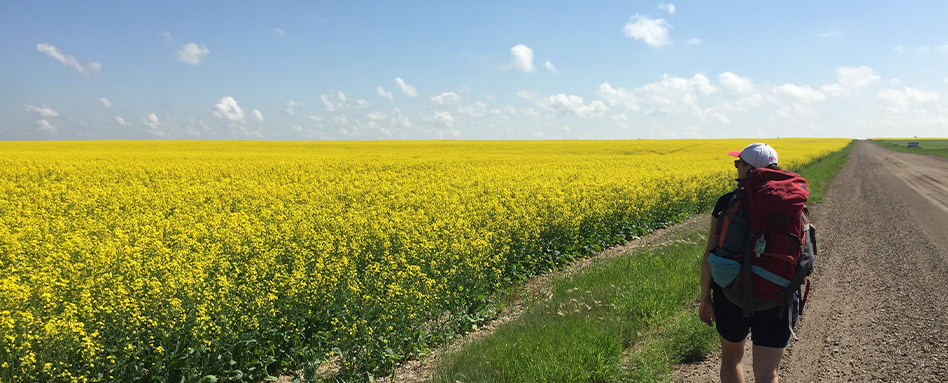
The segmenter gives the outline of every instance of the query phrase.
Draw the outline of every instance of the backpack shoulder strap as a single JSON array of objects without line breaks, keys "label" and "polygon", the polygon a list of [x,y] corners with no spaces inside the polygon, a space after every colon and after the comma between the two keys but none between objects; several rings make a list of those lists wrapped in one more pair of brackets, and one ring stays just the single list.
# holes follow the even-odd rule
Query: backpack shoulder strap
[{"label": "backpack shoulder strap", "polygon": [[719,214],[717,224],[716,233],[719,237],[717,247],[726,257],[729,253],[724,247],[725,237],[731,225],[732,221],[739,223],[741,227],[746,227],[747,223],[747,219],[736,212],[741,208],[736,205],[747,202],[742,202],[744,191],[742,187],[739,187],[731,192],[727,207]]}]

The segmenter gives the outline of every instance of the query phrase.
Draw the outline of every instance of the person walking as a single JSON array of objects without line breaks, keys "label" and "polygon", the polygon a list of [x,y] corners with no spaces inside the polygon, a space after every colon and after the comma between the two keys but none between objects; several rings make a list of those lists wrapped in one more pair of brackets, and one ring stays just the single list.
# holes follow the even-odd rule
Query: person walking
[{"label": "person walking", "polygon": [[[793,306],[785,305],[765,310],[754,311],[749,316],[745,315],[745,310],[729,300],[725,294],[722,287],[715,282],[708,256],[719,246],[720,229],[719,220],[731,201],[733,194],[740,191],[741,187],[719,198],[713,210],[707,245],[701,267],[701,291],[699,309],[699,319],[709,326],[715,326],[720,336],[721,350],[720,378],[722,382],[744,382],[744,372],[742,362],[744,354],[744,342],[749,332],[753,343],[752,354],[753,370],[756,382],[778,382],[778,372],[781,359],[792,333],[788,318],[792,315]],[[739,152],[728,153],[738,157],[734,162],[739,183],[755,169],[764,168],[779,170],[777,152],[765,143],[755,143],[749,145]]]}]

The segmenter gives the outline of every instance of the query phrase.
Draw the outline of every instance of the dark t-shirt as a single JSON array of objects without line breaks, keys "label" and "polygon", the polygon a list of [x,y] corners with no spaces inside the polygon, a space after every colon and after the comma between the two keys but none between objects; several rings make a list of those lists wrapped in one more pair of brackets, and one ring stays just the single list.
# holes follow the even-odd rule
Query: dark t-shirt
[{"label": "dark t-shirt", "polygon": [[720,213],[727,209],[729,202],[736,190],[724,195],[720,197],[716,203],[714,208],[711,215],[715,218],[719,217]]}]

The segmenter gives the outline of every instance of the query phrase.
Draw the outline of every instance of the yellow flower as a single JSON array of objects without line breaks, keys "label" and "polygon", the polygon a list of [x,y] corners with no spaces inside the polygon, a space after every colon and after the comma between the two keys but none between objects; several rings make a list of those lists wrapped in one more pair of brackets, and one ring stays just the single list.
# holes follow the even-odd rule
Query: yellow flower
[{"label": "yellow flower", "polygon": [[[337,346],[344,355],[393,333],[412,332],[457,313],[524,276],[542,271],[594,243],[643,233],[657,225],[655,213],[671,216],[705,210],[730,184],[735,168],[724,153],[746,146],[748,140],[673,140],[669,141],[393,142],[252,142],[174,141],[0,142],[0,367],[16,381],[90,381],[101,375],[117,381],[150,380],[164,372],[143,370],[143,366],[160,370],[171,356],[199,365],[217,363],[213,356],[248,338],[269,345],[275,332],[286,335],[286,347],[306,343],[314,331],[330,340],[326,353]],[[780,153],[781,166],[791,169],[844,147],[848,139],[780,139],[767,141]],[[169,341],[187,343],[166,350]],[[358,365],[345,357],[342,365]]]}]

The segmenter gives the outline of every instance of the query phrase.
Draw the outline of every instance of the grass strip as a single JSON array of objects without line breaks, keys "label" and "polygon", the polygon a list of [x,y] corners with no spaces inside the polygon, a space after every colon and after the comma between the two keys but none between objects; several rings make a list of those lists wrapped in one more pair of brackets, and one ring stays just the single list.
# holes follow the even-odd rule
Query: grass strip
[{"label": "grass strip", "polygon": [[[888,149],[900,152],[931,155],[948,158],[948,139],[893,139],[881,140],[873,139],[871,142]],[[908,142],[919,142],[919,147],[908,147]]]},{"label": "grass strip", "polygon": [[499,328],[490,336],[479,342],[475,342],[444,358],[433,382],[514,382],[571,381],[596,382],[622,381],[626,372],[621,363],[622,352],[635,342],[643,332],[674,317],[686,303],[693,301],[699,290],[697,277],[704,243],[703,230],[696,230],[673,239],[668,244],[639,252],[636,256],[622,256],[591,266],[582,273],[552,279],[551,295],[529,303],[528,307],[518,320]]},{"label": "grass strip", "polygon": [[810,206],[823,200],[823,193],[828,184],[832,181],[848,159],[855,145],[855,141],[853,141],[845,147],[822,158],[815,160],[804,166],[793,170],[805,178],[809,184],[810,190],[810,194],[808,203]]},{"label": "grass strip", "polygon": [[[597,263],[578,274],[556,277],[551,281],[551,295],[525,303],[527,308],[518,319],[499,328],[485,339],[467,345],[443,358],[432,382],[580,382],[669,381],[675,364],[700,360],[717,344],[716,332],[698,321],[692,305],[698,296],[700,263],[706,240],[707,228],[699,225],[695,230],[680,233],[665,244]],[[813,202],[821,201],[824,189],[843,166],[853,148],[853,142],[843,149],[796,170],[810,182]]]},{"label": "grass strip", "polygon": [[715,329],[707,326],[698,320],[696,312],[692,309],[681,311],[670,320],[658,326],[638,343],[633,349],[628,358],[627,368],[624,372],[624,381],[645,382],[666,382],[671,380],[674,366],[678,364],[696,362],[704,359],[717,344],[717,334]]}]

